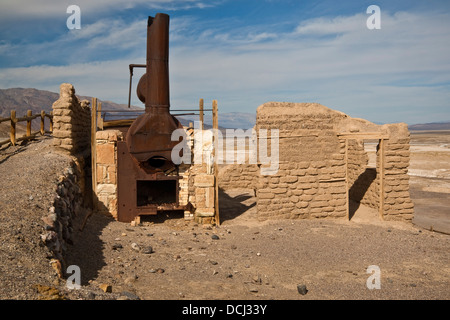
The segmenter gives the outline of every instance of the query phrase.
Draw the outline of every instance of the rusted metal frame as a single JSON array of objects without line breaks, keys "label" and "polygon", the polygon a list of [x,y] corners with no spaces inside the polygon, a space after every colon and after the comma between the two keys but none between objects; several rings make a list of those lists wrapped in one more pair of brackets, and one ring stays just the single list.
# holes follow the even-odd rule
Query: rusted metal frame
[{"label": "rusted metal frame", "polygon": [[130,74],[129,91],[128,108],[132,107],[131,106],[131,93],[132,85],[133,69],[136,68],[146,68],[146,65],[144,64],[130,64],[129,66]]}]

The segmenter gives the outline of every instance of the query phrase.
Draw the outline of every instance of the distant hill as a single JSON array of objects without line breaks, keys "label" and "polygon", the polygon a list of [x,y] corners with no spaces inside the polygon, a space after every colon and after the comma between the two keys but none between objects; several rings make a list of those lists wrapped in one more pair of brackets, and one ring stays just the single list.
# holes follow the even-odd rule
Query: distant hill
[{"label": "distant hill", "polygon": [[[8,89],[0,89],[0,117],[10,117],[10,110],[16,110],[16,116],[24,116],[28,110],[32,110],[33,114],[40,113],[42,109],[46,112],[52,111],[52,105],[59,97],[59,93],[52,92],[44,90],[40,90],[33,88],[12,88]],[[256,114],[246,113],[219,113],[219,128],[238,128],[245,129],[252,128],[255,124],[256,118]],[[98,100],[102,105],[102,110],[128,110],[127,104],[119,104],[109,101]],[[192,121],[198,121],[198,115],[193,116],[180,116],[178,118],[183,125],[187,125]],[[212,116],[211,112],[205,112],[205,128],[210,128],[212,125]],[[77,95],[81,100],[85,99],[92,102],[92,97],[86,96],[81,96]],[[132,105],[130,109],[139,110],[143,109]],[[9,127],[9,124],[3,122],[4,127]],[[124,117],[126,117],[126,113],[123,113]],[[38,126],[37,121],[34,126]]]},{"label": "distant hill", "polygon": [[[9,118],[11,110],[15,110],[18,118],[26,115],[27,110],[31,110],[34,114],[38,114],[43,110],[47,113],[51,112],[53,103],[59,98],[59,93],[52,92],[44,90],[40,90],[33,88],[12,88],[8,89],[0,89],[0,117]],[[102,110],[119,110],[128,109],[128,106],[124,104],[119,104],[109,101],[97,100],[102,103]],[[9,122],[0,123],[0,137],[5,137],[9,134],[10,126]],[[40,125],[38,121],[33,121],[32,124],[33,130],[38,130]],[[77,95],[80,100],[85,100],[92,101],[92,97]],[[17,123],[19,133],[25,125],[24,123]],[[132,106],[132,109],[140,109],[140,108]]]},{"label": "distant hill", "polygon": [[[31,88],[12,88],[8,89],[0,89],[0,117],[10,117],[10,110],[16,110],[16,116],[22,116],[26,114],[27,110],[32,110],[33,114],[40,113],[42,109],[47,112],[52,111],[52,105],[59,97],[59,93]],[[127,105],[123,104],[119,104],[109,101],[98,100],[98,102],[102,102],[102,109],[115,110],[127,109]],[[92,97],[76,95],[82,100],[85,99],[92,102]]]},{"label": "distant hill", "polygon": [[428,130],[450,130],[450,121],[446,122],[441,122],[431,123],[408,125],[409,130],[425,131]]}]

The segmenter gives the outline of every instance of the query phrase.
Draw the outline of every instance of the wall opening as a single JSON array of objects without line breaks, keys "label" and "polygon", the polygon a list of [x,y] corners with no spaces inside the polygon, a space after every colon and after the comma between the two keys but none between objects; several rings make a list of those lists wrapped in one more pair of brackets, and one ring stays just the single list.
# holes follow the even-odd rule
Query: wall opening
[{"label": "wall opening", "polygon": [[137,199],[137,206],[139,207],[151,205],[158,205],[171,204],[176,203],[177,181],[173,180],[156,180],[146,181],[138,180],[136,189]]},{"label": "wall opening", "polygon": [[378,220],[382,218],[383,198],[383,182],[384,178],[383,161],[382,139],[378,140],[355,136],[355,138],[349,138],[347,142],[347,176],[348,198],[348,219],[352,220],[356,214],[358,219],[371,220]]}]

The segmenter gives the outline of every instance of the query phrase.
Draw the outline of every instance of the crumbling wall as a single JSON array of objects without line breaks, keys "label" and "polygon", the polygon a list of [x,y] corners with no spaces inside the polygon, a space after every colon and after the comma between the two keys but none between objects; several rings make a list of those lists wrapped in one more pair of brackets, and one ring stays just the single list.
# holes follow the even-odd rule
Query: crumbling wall
[{"label": "crumbling wall", "polygon": [[389,137],[385,144],[384,162],[385,174],[385,185],[384,189],[385,193],[384,202],[384,220],[412,220],[414,211],[414,205],[410,198],[409,187],[409,179],[408,170],[410,159],[410,134],[406,124],[402,123],[400,124],[391,124],[382,126],[387,130]]},{"label": "crumbling wall", "polygon": [[[409,132],[406,124],[392,124],[380,126],[363,119],[352,118],[344,114],[315,103],[291,103],[269,102],[257,108],[256,130],[265,129],[275,129],[279,129],[279,170],[274,175],[259,175],[256,193],[258,216],[262,220],[272,218],[306,218],[343,217],[347,215],[348,198],[376,209],[380,209],[381,200],[380,193],[384,193],[382,213],[384,220],[412,220],[413,204],[410,198],[408,169],[409,163]],[[377,168],[368,168],[368,159],[363,140],[372,137],[383,140],[383,148],[379,145],[377,149]],[[383,186],[379,185],[382,170],[384,178]],[[242,170],[246,176],[253,176]],[[239,180],[245,180],[241,174]]]},{"label": "crumbling wall", "polygon": [[48,248],[52,254],[52,258],[51,262],[56,264],[58,271],[66,270],[65,258],[69,248],[73,243],[73,239],[75,226],[80,225],[87,212],[85,200],[83,192],[84,187],[82,178],[84,174],[78,163],[74,161],[71,166],[66,169],[55,187],[55,192],[53,204],[49,209],[47,215],[42,218],[44,224],[44,230],[41,236],[41,240]]},{"label": "crumbling wall", "polygon": [[75,89],[71,84],[63,83],[60,87],[60,96],[58,100],[53,103],[53,129],[54,145],[67,150],[72,154],[90,154],[90,145],[91,115],[91,111],[87,100],[80,101],[75,94]]},{"label": "crumbling wall", "polygon": [[256,193],[258,215],[260,219],[275,218],[302,218],[341,217],[346,216],[345,158],[344,160],[345,145],[340,142],[334,130],[334,123],[339,119],[346,118],[344,114],[329,109],[318,104],[311,104],[283,103],[271,102],[258,107],[256,129],[258,133],[260,129],[279,129],[279,170],[275,175],[260,176]]},{"label": "crumbling wall", "polygon": [[123,141],[123,133],[119,130],[96,131],[96,184],[95,189],[96,199],[94,199],[95,203],[95,207],[98,212],[106,214],[110,214],[117,219],[117,155],[117,145],[118,141]]}]

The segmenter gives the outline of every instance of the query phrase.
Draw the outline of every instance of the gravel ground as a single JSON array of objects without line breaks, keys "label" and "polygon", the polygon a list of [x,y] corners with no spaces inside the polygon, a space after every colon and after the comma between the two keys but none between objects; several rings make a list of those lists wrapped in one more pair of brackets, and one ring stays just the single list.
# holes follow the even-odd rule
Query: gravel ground
[{"label": "gravel ground", "polygon": [[[146,219],[140,226],[132,226],[95,213],[91,216],[83,230],[76,233],[66,261],[68,265],[76,265],[80,268],[82,289],[69,291],[64,281],[58,281],[54,271],[49,264],[47,249],[38,243],[43,224],[41,218],[51,205],[57,180],[69,163],[70,158],[57,153],[50,147],[50,139],[0,150],[0,175],[2,179],[2,189],[0,193],[0,299],[37,299],[61,297],[69,299],[203,299],[285,300],[328,299],[450,299],[449,235],[428,231],[410,223],[396,222],[382,222],[371,218],[372,211],[362,206],[352,221],[334,220],[285,220],[258,222],[255,216],[254,197],[242,191],[223,193],[220,200],[222,223],[219,227],[198,225],[184,220],[180,214],[174,213]],[[365,286],[370,275],[367,270],[372,264],[380,267],[381,288],[370,290]],[[298,285],[306,286],[306,294],[299,294]]]},{"label": "gravel ground", "polygon": [[[73,252],[72,263],[77,264],[85,271],[84,282],[90,286],[111,285],[113,293],[129,292],[143,299],[270,299],[281,300],[304,299],[450,299],[449,236],[420,229],[405,223],[388,223],[360,221],[290,220],[258,222],[252,216],[251,208],[232,220],[227,220],[219,227],[207,227],[184,221],[179,217],[145,221],[139,226],[134,227],[94,214],[80,238],[77,249]],[[370,275],[367,270],[370,265],[379,266],[381,273],[381,289],[368,290],[366,283]],[[305,285],[308,291],[306,295],[298,294],[297,285]],[[144,252],[151,245],[153,253]],[[136,244],[141,250],[136,250]]]},{"label": "gravel ground", "polygon": [[55,189],[58,179],[69,165],[71,159],[55,152],[50,144],[51,139],[44,137],[38,141],[0,149],[0,175],[1,179],[0,202],[0,298],[7,299],[33,299],[38,297],[36,285],[50,286],[55,283],[55,276],[48,258],[50,254],[46,247],[40,243],[40,237],[44,224],[41,219],[51,206],[55,195]]}]

